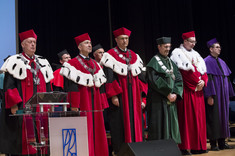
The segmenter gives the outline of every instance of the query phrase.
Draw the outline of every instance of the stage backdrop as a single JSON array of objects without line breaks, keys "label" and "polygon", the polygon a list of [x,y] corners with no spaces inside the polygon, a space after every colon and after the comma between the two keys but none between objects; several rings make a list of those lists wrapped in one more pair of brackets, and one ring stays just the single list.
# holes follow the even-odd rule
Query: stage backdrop
[{"label": "stage backdrop", "polygon": [[137,52],[146,64],[157,52],[156,38],[164,36],[172,36],[172,50],[182,43],[181,33],[194,30],[196,33],[196,37],[198,42],[195,48],[204,58],[210,53],[206,45],[207,41],[215,37],[220,41],[222,47],[221,58],[223,58],[235,74],[235,65],[233,60],[235,57],[234,47],[235,39],[235,0],[143,0],[76,0],[72,1],[58,0],[42,0],[38,1],[28,0],[18,0],[19,6],[19,32],[33,28],[38,35],[37,53],[44,56],[52,63],[58,63],[57,53],[66,48],[74,56],[78,54],[77,48],[73,38],[78,35],[88,32],[91,38],[93,46],[100,42],[104,46],[105,50],[112,48],[111,44],[116,45],[113,38],[112,31],[120,27],[126,27],[132,31],[130,38],[129,48]]},{"label": "stage backdrop", "polygon": [[0,66],[2,66],[4,58],[5,58],[9,55],[17,54],[16,53],[17,50],[16,45],[17,41],[16,34],[16,28],[17,28],[15,12],[15,0],[1,0],[0,3]]}]

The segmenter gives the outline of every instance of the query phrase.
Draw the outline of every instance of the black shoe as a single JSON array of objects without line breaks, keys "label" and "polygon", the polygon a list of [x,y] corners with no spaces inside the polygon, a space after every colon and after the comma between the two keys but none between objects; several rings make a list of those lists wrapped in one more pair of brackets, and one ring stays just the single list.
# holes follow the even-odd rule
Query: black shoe
[{"label": "black shoe", "polygon": [[193,154],[197,154],[208,153],[208,151],[206,150],[191,150],[192,155]]},{"label": "black shoe", "polygon": [[200,150],[191,150],[191,153],[194,154],[200,154]]},{"label": "black shoe", "polygon": [[181,154],[184,155],[192,155],[192,153],[187,150],[181,150]]},{"label": "black shoe", "polygon": [[211,146],[211,149],[209,150],[214,151],[219,151],[220,149],[216,146]]},{"label": "black shoe", "polygon": [[234,148],[226,143],[223,145],[219,146],[220,151],[221,150],[228,149],[232,149]]},{"label": "black shoe", "polygon": [[207,150],[200,150],[201,152],[201,154],[210,152]]}]

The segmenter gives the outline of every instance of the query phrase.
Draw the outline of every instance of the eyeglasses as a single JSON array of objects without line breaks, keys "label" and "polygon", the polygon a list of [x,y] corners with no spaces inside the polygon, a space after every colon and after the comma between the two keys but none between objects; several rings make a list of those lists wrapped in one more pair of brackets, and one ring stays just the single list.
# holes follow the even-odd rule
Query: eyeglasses
[{"label": "eyeglasses", "polygon": [[189,42],[193,44],[196,44],[198,42],[196,41],[186,40]]},{"label": "eyeglasses", "polygon": [[220,46],[216,46],[212,48],[222,49],[222,47]]},{"label": "eyeglasses", "polygon": [[193,44],[196,44],[198,42],[196,41],[186,40],[189,42]]}]

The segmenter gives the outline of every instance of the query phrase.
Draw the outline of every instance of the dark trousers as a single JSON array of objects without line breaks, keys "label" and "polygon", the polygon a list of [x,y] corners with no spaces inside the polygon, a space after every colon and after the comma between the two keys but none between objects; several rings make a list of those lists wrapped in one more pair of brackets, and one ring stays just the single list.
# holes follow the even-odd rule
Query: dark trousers
[{"label": "dark trousers", "polygon": [[225,144],[225,138],[219,138],[221,139],[211,140],[210,139],[210,143],[211,147],[216,147],[218,142],[218,146],[224,146]]}]

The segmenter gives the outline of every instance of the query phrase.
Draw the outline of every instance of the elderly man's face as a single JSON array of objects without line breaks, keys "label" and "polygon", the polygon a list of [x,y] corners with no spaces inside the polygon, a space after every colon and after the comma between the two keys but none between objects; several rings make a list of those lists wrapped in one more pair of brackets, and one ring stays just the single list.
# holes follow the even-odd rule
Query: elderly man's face
[{"label": "elderly man's face", "polygon": [[90,40],[86,40],[82,42],[81,42],[78,47],[78,48],[80,51],[81,52],[85,54],[89,54],[92,50],[92,45]]},{"label": "elderly man's face", "polygon": [[118,46],[119,47],[124,50],[128,45],[129,43],[129,36],[125,35],[121,35],[116,38],[115,39]]},{"label": "elderly man's face", "polygon": [[101,59],[104,53],[104,49],[102,48],[98,49],[94,52],[94,54],[93,55],[96,61],[99,62],[100,62]]},{"label": "elderly man's face", "polygon": [[171,48],[171,44],[169,43],[165,44],[158,45],[158,48],[159,52],[162,56],[166,56],[164,57],[168,56],[169,52]]},{"label": "elderly man's face", "polygon": [[197,42],[196,43],[196,38],[195,37],[191,37],[185,40],[184,41],[184,46],[188,51],[189,49],[189,51],[193,49]]},{"label": "elderly man's face", "polygon": [[29,38],[28,38],[24,40],[23,39],[23,43],[22,41],[21,44],[23,51],[24,52],[29,56],[31,56],[29,57],[33,56],[36,51],[36,39],[31,37]]}]

